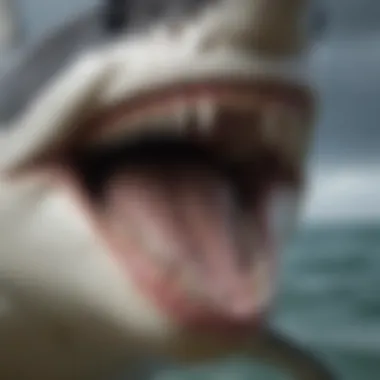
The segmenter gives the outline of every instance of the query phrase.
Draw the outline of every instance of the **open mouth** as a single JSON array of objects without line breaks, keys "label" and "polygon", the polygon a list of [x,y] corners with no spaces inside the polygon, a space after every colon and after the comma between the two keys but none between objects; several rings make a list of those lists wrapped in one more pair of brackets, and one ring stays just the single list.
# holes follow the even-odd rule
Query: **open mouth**
[{"label": "open mouth", "polygon": [[[177,315],[180,322],[198,325],[213,324],[215,314],[219,322],[225,318],[226,324],[245,325],[254,323],[257,317],[264,312],[270,297],[274,255],[280,245],[273,217],[273,206],[278,196],[286,194],[293,199],[300,189],[302,166],[311,116],[312,98],[306,89],[282,84],[195,84],[169,89],[118,105],[91,121],[70,153],[68,164],[71,183],[86,205],[86,211],[100,234],[131,276],[163,310],[170,310],[172,315]],[[285,219],[284,228],[288,228],[289,220]]]}]

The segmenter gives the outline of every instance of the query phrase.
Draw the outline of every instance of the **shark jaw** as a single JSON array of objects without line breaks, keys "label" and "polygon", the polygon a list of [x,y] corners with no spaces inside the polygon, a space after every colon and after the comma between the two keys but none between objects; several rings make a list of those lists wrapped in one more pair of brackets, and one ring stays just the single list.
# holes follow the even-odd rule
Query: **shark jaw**
[{"label": "shark jaw", "polygon": [[[161,311],[187,330],[227,332],[235,331],[243,334],[255,327],[268,308],[272,295],[275,256],[286,241],[298,203],[313,111],[313,100],[308,87],[295,83],[304,82],[298,66],[298,49],[293,55],[293,49],[262,49],[261,37],[271,35],[265,31],[255,38],[251,38],[260,28],[259,19],[268,14],[277,17],[262,24],[274,28],[269,42],[277,41],[286,35],[295,47],[299,34],[293,26],[298,0],[289,9],[292,18],[283,17],[281,1],[272,0],[273,10],[256,11],[267,2],[241,0],[242,7],[235,7],[235,1],[218,2],[209,12],[200,12],[200,20],[190,17],[182,23],[179,32],[152,26],[151,30],[134,36],[127,34],[119,41],[87,54],[50,84],[16,123],[3,166],[7,172],[18,173],[48,166],[74,194],[97,235],[101,237],[110,254],[118,259],[125,272]],[[290,27],[289,33],[278,27],[279,23]],[[239,15],[230,17],[238,9]]]},{"label": "shark jaw", "polygon": [[312,111],[312,97],[306,88],[275,82],[210,81],[173,86],[123,101],[98,113],[80,126],[75,134],[58,145],[49,147],[35,164],[37,168],[46,164],[53,169],[72,193],[98,235],[126,273],[164,314],[175,319],[185,330],[244,336],[254,328],[268,310],[273,294],[276,255],[283,245],[292,227],[302,186],[303,165],[308,144]]}]

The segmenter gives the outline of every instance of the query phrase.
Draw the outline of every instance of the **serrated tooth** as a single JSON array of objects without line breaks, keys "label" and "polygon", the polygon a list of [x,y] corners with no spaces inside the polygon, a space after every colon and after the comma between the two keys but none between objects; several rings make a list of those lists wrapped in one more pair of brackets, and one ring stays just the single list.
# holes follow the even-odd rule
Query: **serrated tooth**
[{"label": "serrated tooth", "polygon": [[208,98],[203,98],[197,102],[196,107],[198,126],[201,132],[206,133],[210,133],[215,124],[218,109],[216,103],[212,99]]}]

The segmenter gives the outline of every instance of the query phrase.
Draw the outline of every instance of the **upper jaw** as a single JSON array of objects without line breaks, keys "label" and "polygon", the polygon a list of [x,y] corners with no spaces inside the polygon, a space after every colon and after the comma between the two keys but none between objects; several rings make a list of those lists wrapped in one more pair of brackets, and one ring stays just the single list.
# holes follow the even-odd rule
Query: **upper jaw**
[{"label": "upper jaw", "polygon": [[231,50],[201,54],[192,51],[185,54],[175,50],[173,46],[158,55],[153,67],[149,57],[156,54],[147,45],[138,48],[141,52],[141,56],[132,48],[120,43],[120,53],[117,48],[87,54],[52,81],[42,94],[34,100],[23,115],[15,121],[2,152],[1,169],[6,172],[14,173],[25,168],[32,162],[36,162],[49,151],[55,150],[77,138],[82,132],[82,127],[88,120],[92,120],[105,110],[112,109],[119,104],[125,102],[133,103],[135,99],[143,98],[152,93],[158,93],[170,87],[180,87],[184,85],[211,82],[235,82],[239,83],[268,82],[278,82],[294,88],[301,88],[306,92],[310,92],[309,80],[305,71],[300,68],[298,60],[274,60]]},{"label": "upper jaw", "polygon": [[181,137],[197,137],[202,140],[213,139],[224,140],[231,149],[236,142],[236,153],[243,156],[253,150],[255,142],[284,152],[285,159],[302,160],[313,115],[313,99],[308,89],[270,80],[256,81],[249,82],[221,80],[219,81],[209,81],[170,86],[127,101],[123,101],[100,114],[85,127],[81,144],[89,148],[93,147],[111,145],[120,138],[136,140],[148,135],[166,134]]},{"label": "upper jaw", "polygon": [[[118,85],[106,81],[98,64],[87,77],[88,83],[84,80],[78,83],[75,79],[80,73],[82,80],[84,72],[90,70],[91,62],[82,62],[76,71],[63,75],[52,89],[50,94],[46,94],[22,119],[19,126],[15,128],[15,132],[8,137],[8,146],[14,148],[2,152],[1,170],[6,173],[15,174],[48,162],[67,152],[67,148],[84,143],[83,136],[94,135],[86,143],[98,139],[102,133],[99,124],[107,125],[107,129],[115,132],[119,129],[104,122],[107,117],[114,125],[127,109],[125,127],[130,135],[150,132],[143,128],[153,129],[157,127],[159,132],[166,132],[161,128],[169,126],[169,133],[176,133],[173,123],[152,123],[140,116],[145,104],[157,102],[158,109],[148,109],[147,117],[154,117],[159,121],[167,121],[168,117],[173,117],[180,121],[177,125],[188,122],[188,116],[198,118],[201,123],[206,124],[211,111],[219,113],[225,106],[245,110],[249,107],[256,111],[261,120],[259,129],[270,131],[273,124],[293,124],[289,129],[300,128],[303,132],[295,132],[296,139],[300,139],[299,147],[307,146],[309,128],[314,116],[314,94],[308,85],[274,77],[247,76],[243,74],[233,75],[196,76],[176,81],[172,78],[156,86],[153,82],[150,87],[139,86],[131,92],[132,86],[120,86],[125,89],[116,96]],[[294,144],[295,138],[283,136],[279,133],[276,138],[280,147],[285,148],[287,143]],[[164,105],[156,101],[169,96],[169,106],[166,110]],[[77,93],[73,99],[62,103],[61,99],[73,94]],[[289,151],[292,155],[299,148],[292,146]],[[103,89],[93,97],[97,88]],[[71,88],[76,84],[80,85],[78,89]],[[66,81],[65,88],[61,87]],[[174,97],[176,103],[173,108]]]},{"label": "upper jaw", "polygon": [[210,3],[210,7],[202,5],[198,13],[180,21],[173,29],[168,21],[163,20],[135,35],[128,33],[117,41],[84,54],[55,80],[51,81],[39,97],[35,99],[20,120],[14,122],[15,133],[10,135],[10,149],[3,148],[2,170],[14,171],[41,156],[55,144],[66,142],[86,119],[93,116],[96,110],[108,108],[123,100],[128,101],[147,92],[158,90],[173,84],[202,82],[224,78],[242,81],[269,78],[298,85],[308,83],[309,79],[301,49],[281,49],[285,46],[296,47],[303,34],[299,26],[300,13],[305,4],[303,0],[290,1],[284,13],[283,0],[271,0],[269,10],[266,0],[222,0]]}]

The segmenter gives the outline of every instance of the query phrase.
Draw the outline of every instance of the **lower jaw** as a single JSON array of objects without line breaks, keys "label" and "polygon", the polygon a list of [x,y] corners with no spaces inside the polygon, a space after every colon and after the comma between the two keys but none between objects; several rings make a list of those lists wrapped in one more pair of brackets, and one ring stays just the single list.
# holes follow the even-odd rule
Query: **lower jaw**
[{"label": "lower jaw", "polygon": [[[79,209],[85,214],[97,237],[120,266],[126,277],[130,278],[148,299],[156,305],[163,315],[169,316],[178,327],[188,333],[215,339],[223,338],[229,341],[238,343],[246,340],[248,334],[249,336],[259,329],[270,306],[271,296],[265,297],[257,289],[257,294],[263,300],[258,305],[257,310],[247,318],[235,318],[207,307],[200,306],[197,300],[191,299],[187,290],[169,281],[162,281],[157,270],[145,250],[131,240],[127,249],[120,250],[116,241],[104,234],[104,229],[101,222],[95,212],[91,202],[83,190],[81,185],[75,174],[67,167],[55,174],[77,203]],[[264,273],[265,286],[273,287],[272,279],[274,274],[275,260],[272,254],[265,259],[268,273]],[[128,249],[128,257],[123,253]]]}]

